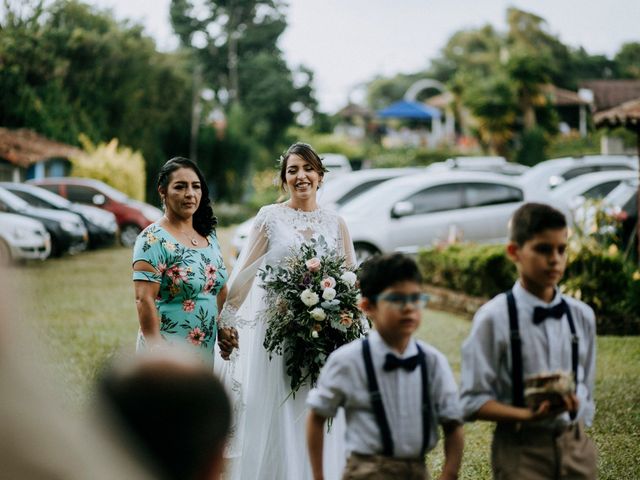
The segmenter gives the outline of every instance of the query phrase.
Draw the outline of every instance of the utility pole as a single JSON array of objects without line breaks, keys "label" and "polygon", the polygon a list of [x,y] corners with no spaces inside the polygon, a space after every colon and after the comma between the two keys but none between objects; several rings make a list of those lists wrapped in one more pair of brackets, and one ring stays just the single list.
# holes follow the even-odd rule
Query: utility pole
[{"label": "utility pole", "polygon": [[201,95],[202,73],[202,66],[199,64],[195,66],[193,74],[193,87],[191,119],[190,144],[190,159],[197,163],[197,156],[198,138],[201,114],[202,112]]}]

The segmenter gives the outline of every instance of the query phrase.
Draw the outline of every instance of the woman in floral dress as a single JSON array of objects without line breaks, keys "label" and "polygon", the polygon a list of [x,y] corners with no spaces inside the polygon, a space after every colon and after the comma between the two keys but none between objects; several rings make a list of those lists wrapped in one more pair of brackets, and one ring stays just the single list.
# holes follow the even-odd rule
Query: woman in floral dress
[{"label": "woman in floral dress", "polygon": [[[136,304],[140,326],[137,345],[137,350],[158,344],[186,344],[194,348],[205,363],[213,364],[215,343],[218,331],[216,321],[219,309],[225,299],[227,275],[215,231],[216,220],[208,196],[208,189],[202,174],[196,165],[188,159],[178,157],[170,160],[162,167],[158,179],[158,191],[162,200],[165,213],[161,219],[150,225],[138,236],[133,253],[133,275]],[[222,333],[222,339],[226,335],[234,335],[230,331]]]}]

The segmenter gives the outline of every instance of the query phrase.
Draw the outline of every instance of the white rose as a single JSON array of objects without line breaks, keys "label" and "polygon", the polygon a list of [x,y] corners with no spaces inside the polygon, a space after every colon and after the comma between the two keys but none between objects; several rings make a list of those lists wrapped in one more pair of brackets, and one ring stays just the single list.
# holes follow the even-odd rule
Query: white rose
[{"label": "white rose", "polygon": [[310,311],[310,315],[313,319],[317,321],[321,321],[325,320],[326,316],[326,314],[322,308],[314,308],[314,309]]},{"label": "white rose", "polygon": [[311,336],[314,338],[318,338],[319,336],[318,332],[314,330],[314,331],[311,332]]},{"label": "white rose", "polygon": [[311,290],[310,289],[306,289],[301,293],[300,297],[302,301],[306,306],[310,307],[317,304],[319,302],[319,298],[318,295]]},{"label": "white rose", "polygon": [[330,301],[334,299],[336,295],[336,290],[332,288],[325,288],[322,294],[322,298],[325,300]]},{"label": "white rose", "polygon": [[346,271],[340,277],[342,281],[346,284],[350,286],[354,286],[356,282],[357,278],[356,274],[355,273],[350,271]]}]

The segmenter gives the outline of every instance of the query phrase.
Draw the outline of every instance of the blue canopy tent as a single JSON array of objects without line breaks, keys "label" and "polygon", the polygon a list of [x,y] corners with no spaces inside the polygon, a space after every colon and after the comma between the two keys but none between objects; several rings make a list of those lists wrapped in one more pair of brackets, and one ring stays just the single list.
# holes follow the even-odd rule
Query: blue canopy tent
[{"label": "blue canopy tent", "polygon": [[377,116],[380,118],[393,118],[404,119],[421,120],[440,119],[441,113],[438,109],[418,102],[401,100],[403,101],[398,101],[381,110],[377,111]]}]

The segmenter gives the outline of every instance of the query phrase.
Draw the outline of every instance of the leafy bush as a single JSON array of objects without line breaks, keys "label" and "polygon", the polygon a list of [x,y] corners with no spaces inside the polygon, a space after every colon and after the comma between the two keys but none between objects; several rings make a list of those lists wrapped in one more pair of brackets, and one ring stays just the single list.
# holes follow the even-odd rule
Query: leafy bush
[{"label": "leafy bush", "polygon": [[401,148],[387,149],[378,148],[369,153],[368,160],[370,160],[372,167],[380,168],[393,167],[418,166],[426,166],[432,163],[445,160],[448,158],[461,155],[460,152],[447,149],[439,149],[431,150],[406,147]]},{"label": "leafy bush", "polygon": [[242,223],[256,213],[257,210],[248,205],[224,203],[214,203],[213,208],[214,208],[214,212],[218,220],[218,227],[223,228]]},{"label": "leafy bush", "polygon": [[547,141],[544,130],[539,127],[535,127],[522,133],[521,138],[521,143],[520,147],[516,153],[515,161],[523,165],[532,166],[544,160],[545,160],[545,150],[547,145]]},{"label": "leafy bush", "polygon": [[[584,248],[574,255],[570,255],[565,277],[560,286],[562,291],[590,305],[596,313],[597,328],[598,334],[635,335],[640,334],[640,271],[634,270],[633,265],[624,258],[615,247],[596,251]],[[511,288],[517,277],[516,268],[506,255],[504,245],[489,245],[455,244],[442,249],[421,250],[418,260],[426,283],[462,292],[466,294],[488,298]]]},{"label": "leafy bush", "polygon": [[443,248],[438,248],[420,251],[419,262],[425,282],[434,285],[460,291],[470,295],[485,297],[491,297],[512,287],[517,275],[515,267],[505,254],[503,245],[489,245],[456,244]]},{"label": "leafy bush", "polygon": [[71,176],[85,177],[100,180],[125,193],[132,198],[140,200],[145,200],[145,163],[141,153],[126,147],[120,147],[116,138],[107,143],[100,143],[96,146],[86,136],[81,135],[80,140],[87,155],[79,157],[70,158],[72,166]]}]

